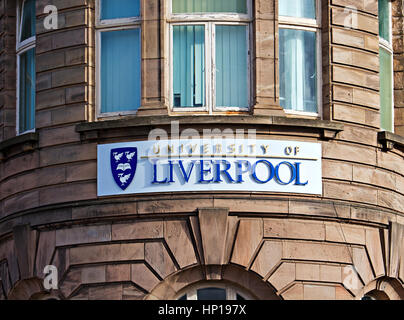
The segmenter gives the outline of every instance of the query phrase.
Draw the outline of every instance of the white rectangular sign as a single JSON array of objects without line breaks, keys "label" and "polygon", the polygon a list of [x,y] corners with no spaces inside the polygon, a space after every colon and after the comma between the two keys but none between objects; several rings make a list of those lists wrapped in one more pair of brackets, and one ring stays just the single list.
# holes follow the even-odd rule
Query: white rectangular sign
[{"label": "white rectangular sign", "polygon": [[304,142],[273,140],[225,139],[214,139],[210,140],[200,139],[190,140],[144,141],[98,145],[98,196],[124,195],[129,194],[198,191],[245,191],[309,194],[322,195],[322,157],[321,144]]}]

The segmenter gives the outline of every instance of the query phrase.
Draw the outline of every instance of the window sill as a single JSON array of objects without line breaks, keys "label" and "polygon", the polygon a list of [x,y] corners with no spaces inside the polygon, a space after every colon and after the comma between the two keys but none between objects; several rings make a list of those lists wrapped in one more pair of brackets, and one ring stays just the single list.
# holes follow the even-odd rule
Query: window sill
[{"label": "window sill", "polygon": [[[114,131],[113,137],[124,136],[128,136],[128,132],[134,132],[147,136],[149,131],[158,127],[170,127],[171,123],[175,121],[179,122],[183,128],[187,126],[199,126],[202,124],[208,126],[232,125],[255,126],[266,126],[288,128],[286,127],[300,128],[314,132],[312,133],[320,134],[321,139],[329,140],[335,138],[339,132],[344,131],[344,125],[340,123],[323,120],[269,116],[226,115],[226,116],[149,116],[116,120],[87,123],[81,123],[76,126],[76,131],[81,134],[81,141],[97,140],[107,138],[109,134],[103,134],[104,131]],[[121,134],[117,131],[124,129]],[[136,128],[134,131],[127,129]]]},{"label": "window sill", "polygon": [[379,142],[382,146],[385,151],[390,151],[395,148],[399,148],[404,150],[404,137],[393,133],[388,131],[383,131],[378,133],[378,140]]},{"label": "window sill", "polygon": [[14,155],[20,153],[34,150],[36,148],[38,141],[38,133],[34,132],[31,132],[14,137],[1,142],[0,143],[0,161],[4,161]]}]

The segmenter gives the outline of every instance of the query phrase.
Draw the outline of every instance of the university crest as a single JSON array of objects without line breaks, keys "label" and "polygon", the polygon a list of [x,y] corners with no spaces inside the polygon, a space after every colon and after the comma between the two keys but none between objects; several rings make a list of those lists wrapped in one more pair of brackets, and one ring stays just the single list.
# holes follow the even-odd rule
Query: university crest
[{"label": "university crest", "polygon": [[119,148],[111,150],[111,157],[110,161],[112,174],[116,183],[122,190],[126,190],[133,180],[136,172],[138,157],[137,148]]}]

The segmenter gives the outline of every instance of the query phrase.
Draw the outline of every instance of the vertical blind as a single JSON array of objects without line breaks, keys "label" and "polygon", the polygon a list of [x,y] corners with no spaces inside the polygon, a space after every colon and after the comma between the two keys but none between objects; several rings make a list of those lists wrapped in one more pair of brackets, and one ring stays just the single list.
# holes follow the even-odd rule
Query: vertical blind
[{"label": "vertical blind", "polygon": [[280,102],[282,107],[286,109],[299,111],[312,112],[317,113],[317,72],[316,59],[317,55],[316,44],[316,32],[281,28],[279,31],[280,73]]},{"label": "vertical blind", "polygon": [[20,64],[19,73],[19,132],[22,133],[31,130],[35,128],[35,76],[36,78],[35,69],[35,48],[23,52],[19,57],[19,66]]},{"label": "vertical blind", "polygon": [[101,112],[104,113],[108,112],[135,111],[140,107],[141,99],[141,33],[139,28],[129,29],[116,31],[102,32],[101,35]]},{"label": "vertical blind", "polygon": [[173,26],[173,81],[174,107],[200,107],[205,106],[205,27],[197,25],[188,25],[184,26]]},{"label": "vertical blind", "polygon": [[392,54],[386,50],[380,47],[380,95],[381,107],[380,111],[381,117],[381,128],[384,130],[393,132],[393,74]]},{"label": "vertical blind", "polygon": [[172,13],[205,13],[209,12],[211,13],[215,12],[230,13],[238,13],[247,14],[247,0],[172,0]]},{"label": "vertical blind", "polygon": [[35,20],[36,15],[35,0],[27,0],[23,2],[22,17],[20,40],[21,42],[35,36],[36,30],[36,18]]},{"label": "vertical blind", "polygon": [[101,18],[102,20],[122,18],[136,17],[140,16],[140,0],[101,0]]},{"label": "vertical blind", "polygon": [[279,0],[279,16],[285,16],[296,17],[301,18],[316,19],[316,0]]},{"label": "vertical blind", "polygon": [[247,51],[247,26],[240,26],[216,25],[216,106],[223,107],[233,107],[248,108],[248,77],[247,72],[248,68]]}]

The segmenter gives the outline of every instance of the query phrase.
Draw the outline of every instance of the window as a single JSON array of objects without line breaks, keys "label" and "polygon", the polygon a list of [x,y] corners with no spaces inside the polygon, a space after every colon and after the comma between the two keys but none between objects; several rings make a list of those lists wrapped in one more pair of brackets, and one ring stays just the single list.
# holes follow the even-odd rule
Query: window
[{"label": "window", "polygon": [[320,114],[321,98],[321,63],[320,20],[320,5],[319,1],[313,0],[279,0],[279,59],[280,103],[283,108],[288,112],[293,112],[306,113],[314,115]]},{"label": "window", "polygon": [[20,1],[17,10],[17,40],[16,44],[17,62],[17,134],[21,134],[33,131],[35,130],[35,83],[36,79],[35,58],[36,28],[36,11],[35,0],[23,0],[25,1]]},{"label": "window", "polygon": [[99,117],[103,117],[130,114],[136,113],[141,104],[141,44],[140,11],[140,0],[97,0],[97,20],[96,25],[97,31],[97,112]]},{"label": "window", "polygon": [[174,111],[200,111],[209,112],[234,110],[239,111],[247,111],[250,106],[250,29],[251,17],[250,0],[208,0],[204,1],[182,0],[171,0],[171,6],[170,29],[171,83],[170,87],[171,105]]},{"label": "window", "polygon": [[240,293],[238,289],[233,288],[232,286],[217,283],[213,286],[209,285],[195,286],[187,290],[185,294],[180,294],[179,300],[218,300],[216,301],[223,300],[251,300],[248,295],[244,293]]},{"label": "window", "polygon": [[379,0],[379,47],[380,69],[380,103],[381,125],[382,130],[393,132],[394,130],[394,102],[393,97],[394,93],[393,80],[393,59],[392,36],[392,25],[391,2],[388,0]]}]

